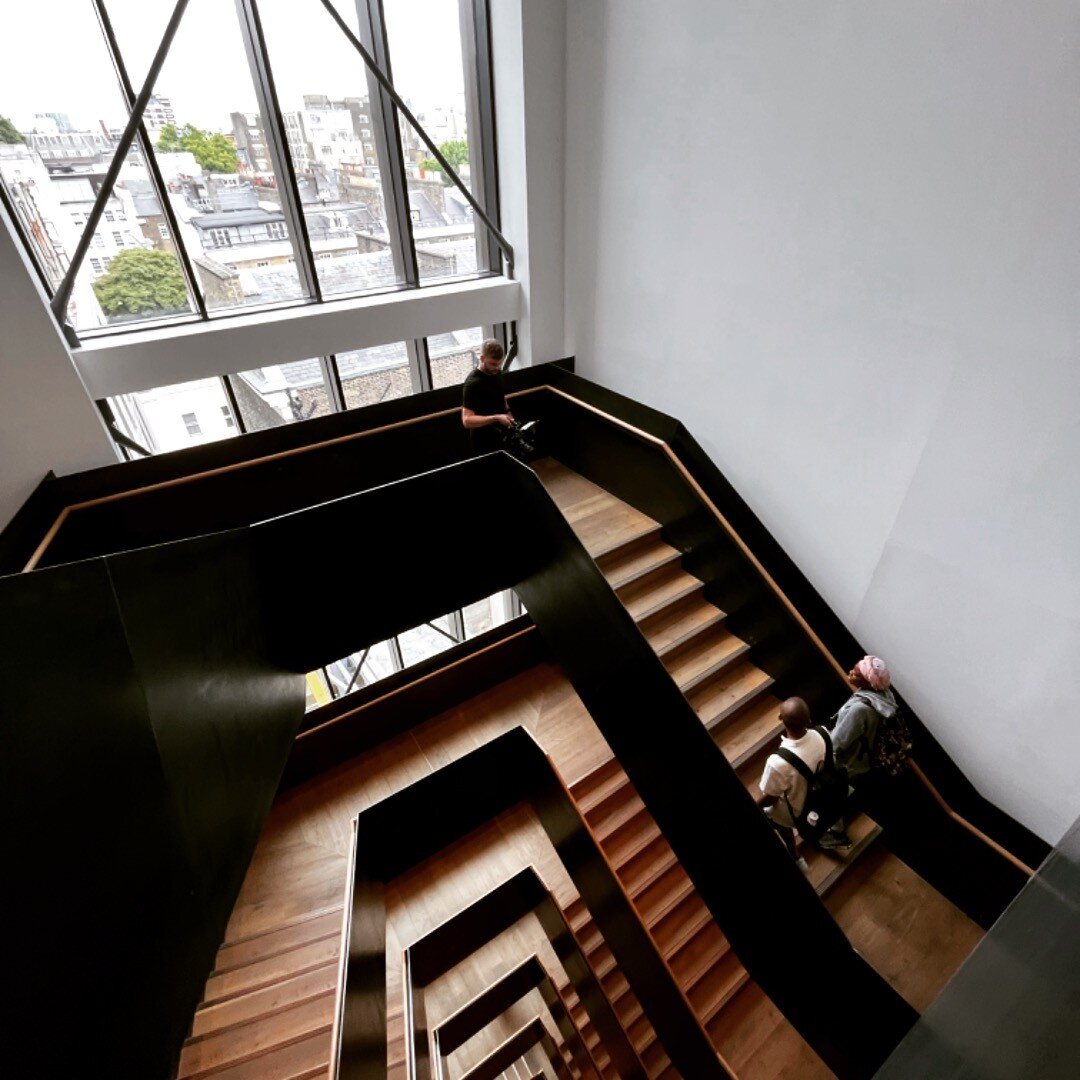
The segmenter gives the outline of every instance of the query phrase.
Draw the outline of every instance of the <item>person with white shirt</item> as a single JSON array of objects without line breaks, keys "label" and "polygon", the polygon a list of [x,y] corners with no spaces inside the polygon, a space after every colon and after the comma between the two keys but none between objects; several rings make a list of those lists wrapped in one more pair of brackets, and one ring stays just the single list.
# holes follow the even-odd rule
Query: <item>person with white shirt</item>
[{"label": "person with white shirt", "polygon": [[[768,756],[759,785],[760,793],[755,799],[769,818],[800,869],[807,873],[808,866],[804,858],[798,855],[794,839],[795,819],[801,814],[808,792],[808,782],[793,765],[775,753]],[[801,759],[813,774],[820,770],[827,754],[825,740],[818,731],[810,729],[810,713],[806,702],[801,697],[790,697],[781,704],[779,716],[785,730],[779,745]]]}]

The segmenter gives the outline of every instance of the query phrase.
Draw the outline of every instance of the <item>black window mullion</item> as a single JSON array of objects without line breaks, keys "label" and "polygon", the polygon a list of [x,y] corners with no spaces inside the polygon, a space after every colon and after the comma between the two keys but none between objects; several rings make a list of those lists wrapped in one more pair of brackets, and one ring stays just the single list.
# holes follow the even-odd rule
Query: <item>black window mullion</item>
[{"label": "black window mullion", "polygon": [[[494,103],[494,88],[488,0],[459,0],[459,4],[470,165],[470,185],[474,195],[496,225],[501,228],[499,210]],[[481,221],[474,219],[477,236],[478,270],[502,269],[501,251],[494,237]],[[486,243],[480,241],[481,229],[486,237]]]},{"label": "black window mullion", "polygon": [[423,392],[433,389],[433,382],[430,364],[430,358],[427,337],[416,339],[410,339],[406,343],[410,369],[412,374],[415,392]]},{"label": "black window mullion", "polygon": [[320,357],[320,364],[327,393],[334,410],[339,412],[346,411],[346,405],[343,387],[335,355]]},{"label": "black window mullion", "polygon": [[256,0],[235,0],[267,147],[277,180],[277,190],[282,210],[289,227],[297,260],[296,265],[301,284],[309,296],[319,302],[323,299],[311,247],[307,224],[302,208],[298,185],[288,149],[287,135],[267,52],[265,38]]},{"label": "black window mullion", "polygon": [[236,376],[227,375],[221,377],[221,379],[237,429],[238,434],[246,434],[247,430],[232,383],[232,378]]},{"label": "black window mullion", "polygon": [[[415,288],[419,283],[419,277],[399,119],[396,106],[369,70],[368,81],[372,123],[377,150],[387,222],[396,273],[405,284]],[[392,81],[392,77],[382,0],[356,0],[359,25],[359,40],[369,51],[384,74]],[[357,62],[364,63],[358,55]]]}]

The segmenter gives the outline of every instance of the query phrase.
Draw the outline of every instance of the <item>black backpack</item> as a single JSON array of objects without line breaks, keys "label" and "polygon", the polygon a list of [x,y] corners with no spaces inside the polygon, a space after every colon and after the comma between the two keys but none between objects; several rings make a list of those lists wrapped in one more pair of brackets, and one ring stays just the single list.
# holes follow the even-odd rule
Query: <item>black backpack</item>
[{"label": "black backpack", "polygon": [[813,727],[825,740],[825,756],[820,768],[816,773],[796,754],[785,747],[780,747],[775,753],[799,772],[807,782],[808,790],[801,814],[795,815],[787,805],[801,837],[813,844],[841,818],[847,802],[849,785],[846,770],[835,763],[831,739],[827,730],[821,727]]}]

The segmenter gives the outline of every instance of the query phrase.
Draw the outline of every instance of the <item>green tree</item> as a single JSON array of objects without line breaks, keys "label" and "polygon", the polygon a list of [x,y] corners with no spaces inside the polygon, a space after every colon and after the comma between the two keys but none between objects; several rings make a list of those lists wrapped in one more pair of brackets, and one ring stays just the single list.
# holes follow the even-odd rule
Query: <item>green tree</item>
[{"label": "green tree", "polygon": [[[461,166],[469,162],[469,152],[466,140],[446,140],[439,147],[439,151],[455,171],[460,173]],[[442,174],[441,166],[434,158],[426,157],[419,162],[419,167],[427,173],[437,173]],[[449,180],[443,175],[443,182],[448,184]]]},{"label": "green tree", "polygon": [[15,127],[11,120],[4,116],[0,116],[0,143],[11,144],[22,143],[25,141],[22,136]]},{"label": "green tree", "polygon": [[439,150],[453,169],[457,171],[469,161],[469,152],[467,142],[462,139],[445,141],[439,146]]},{"label": "green tree", "polygon": [[239,162],[234,147],[223,134],[206,131],[187,123],[178,133],[174,125],[168,124],[163,127],[156,146],[158,150],[165,152],[186,151],[192,153],[199,165],[208,172],[225,173],[233,173],[238,170]]},{"label": "green tree", "polygon": [[176,128],[171,122],[163,126],[157,142],[156,147],[159,151],[166,152],[177,152],[184,149],[182,145],[181,140]]},{"label": "green tree", "polygon": [[115,317],[153,312],[160,313],[188,310],[188,296],[185,281],[179,263],[173,255],[160,251],[137,248],[123,250],[113,258],[107,273],[93,283],[93,289],[106,316]]}]

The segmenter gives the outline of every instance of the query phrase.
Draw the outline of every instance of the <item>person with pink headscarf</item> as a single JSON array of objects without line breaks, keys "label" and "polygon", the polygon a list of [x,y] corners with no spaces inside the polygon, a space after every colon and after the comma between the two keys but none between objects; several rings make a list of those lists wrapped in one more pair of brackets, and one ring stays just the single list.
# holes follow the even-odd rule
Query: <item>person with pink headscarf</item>
[{"label": "person with pink headscarf", "polygon": [[874,758],[874,749],[880,724],[888,723],[897,717],[898,705],[891,687],[891,675],[884,661],[874,655],[866,655],[847,673],[855,691],[833,718],[832,733],[834,754],[837,764],[846,768],[849,778],[856,781],[870,771]]}]

